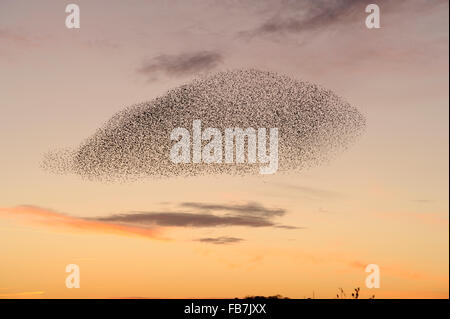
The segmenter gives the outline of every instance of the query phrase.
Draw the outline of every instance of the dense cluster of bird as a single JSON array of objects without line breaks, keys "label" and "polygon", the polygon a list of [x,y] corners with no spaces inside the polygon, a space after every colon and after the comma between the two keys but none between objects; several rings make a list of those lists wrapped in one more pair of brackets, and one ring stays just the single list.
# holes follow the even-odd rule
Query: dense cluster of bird
[{"label": "dense cluster of bird", "polygon": [[203,127],[210,127],[224,130],[228,128],[278,128],[279,134],[278,141],[279,172],[301,169],[313,165],[317,165],[348,146],[364,131],[365,120],[362,114],[355,108],[331,91],[305,81],[297,80],[271,72],[249,69],[218,72],[199,78],[189,83],[172,89],[165,94],[148,102],[128,107],[115,115],[76,148],[49,152],[44,156],[43,167],[55,173],[74,173],[86,178],[110,181],[152,177],[159,177],[228,174],[236,175],[259,174],[259,166],[248,162],[239,164],[173,163],[170,159],[170,151],[174,142],[170,138],[171,131],[176,127],[191,128],[194,120],[201,120]]}]

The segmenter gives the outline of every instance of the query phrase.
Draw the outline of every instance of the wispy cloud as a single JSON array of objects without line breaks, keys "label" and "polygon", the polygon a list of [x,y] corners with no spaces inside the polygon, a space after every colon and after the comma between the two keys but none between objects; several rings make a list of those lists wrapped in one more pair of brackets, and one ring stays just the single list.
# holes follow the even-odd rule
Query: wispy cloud
[{"label": "wispy cloud", "polygon": [[221,236],[223,237],[207,238],[202,238],[195,240],[197,241],[207,243],[222,245],[225,244],[231,244],[240,242],[244,240],[245,239],[233,237]]},{"label": "wispy cloud", "polygon": [[334,24],[346,21],[357,12],[364,14],[364,9],[365,3],[358,0],[348,0],[328,1],[319,0],[315,1],[295,1],[279,3],[279,7],[274,9],[275,13],[271,17],[267,19],[254,29],[240,33],[249,36],[274,35],[279,35],[291,33],[299,33],[312,31],[326,28]]},{"label": "wispy cloud", "polygon": [[114,50],[119,48],[120,46],[119,44],[110,40],[106,39],[92,39],[84,42],[83,41],[84,46],[85,44],[88,48],[97,49]]},{"label": "wispy cloud", "polygon": [[[9,208],[0,208],[0,217],[11,218],[22,223],[48,227],[58,230],[73,232],[85,232],[144,237],[152,239],[167,240],[162,234],[167,227],[181,227],[188,228],[240,226],[245,227],[270,227],[284,229],[302,229],[299,227],[279,224],[273,221],[274,218],[282,216],[287,212],[283,209],[277,208],[267,208],[258,203],[249,203],[241,205],[201,203],[180,203],[177,208],[194,209],[195,212],[164,211],[160,212],[133,212],[122,214],[116,214],[91,218],[70,216],[53,210],[34,206],[21,206]],[[238,243],[244,239],[224,236],[215,238],[201,238],[197,241],[214,244],[225,244]]]},{"label": "wispy cloud", "polygon": [[251,202],[244,205],[231,205],[221,204],[223,205],[203,203],[184,202],[180,205],[184,207],[194,208],[199,210],[214,211],[228,211],[232,212],[252,215],[269,216],[282,216],[287,212],[283,209],[270,209],[266,208],[259,203]]},{"label": "wispy cloud", "polygon": [[8,29],[2,28],[0,28],[0,41],[2,41],[6,42],[10,44],[14,44],[27,45],[32,44],[32,42],[30,38],[26,35],[22,33]]},{"label": "wispy cloud", "polygon": [[[274,35],[278,36],[286,34],[297,34],[318,31],[336,27],[358,21],[365,21],[366,13],[365,8],[370,2],[355,0],[338,0],[334,1],[320,0],[313,1],[305,0],[299,0],[295,1],[281,1],[269,2],[272,7],[272,15],[253,29],[241,32],[238,34],[251,37],[255,36]],[[383,10],[383,14],[387,14],[401,10],[406,10],[419,12],[449,2],[444,0],[429,1],[417,0],[407,2],[406,7],[401,1],[389,0],[379,0],[375,2]]]},{"label": "wispy cloud", "polygon": [[151,79],[155,78],[161,73],[170,76],[184,76],[210,70],[218,66],[222,62],[223,58],[222,54],[214,51],[199,51],[197,52],[184,53],[176,55],[169,55],[165,54],[157,56],[145,62],[138,70],[138,72],[147,76]]},{"label": "wispy cloud", "polygon": [[295,226],[283,225],[275,225],[272,227],[283,229],[307,229],[307,227],[299,227]]},{"label": "wispy cloud", "polygon": [[45,293],[44,291],[29,291],[27,292],[20,292],[8,293],[0,294],[0,298],[26,298],[39,297]]},{"label": "wispy cloud", "polygon": [[[300,227],[277,224],[272,219],[283,215],[287,212],[282,209],[269,209],[257,203],[251,203],[240,205],[197,203],[190,203],[182,203],[177,207],[182,208],[196,209],[196,212],[175,212],[171,211],[155,212],[135,212],[90,218],[76,217],[67,215],[60,212],[34,206],[21,206],[9,208],[0,208],[0,217],[11,218],[22,223],[50,227],[57,230],[111,234],[126,236],[136,236],[154,239],[167,240],[162,234],[166,227],[190,227],[194,228],[209,227],[227,227],[231,226],[254,227],[269,227],[285,229],[300,229]],[[201,238],[200,241],[217,244],[236,243],[244,239],[224,236],[216,238]]]},{"label": "wispy cloud", "polygon": [[[365,269],[370,262],[353,258],[339,253],[329,253],[326,255],[321,255],[298,251],[293,258],[298,258],[312,263],[313,264],[340,264],[344,266],[349,270],[357,270],[361,272],[365,271]],[[440,282],[448,281],[448,275],[443,275],[445,276],[415,270],[410,268],[410,265],[393,262],[379,264],[380,269],[384,274],[384,276],[390,276],[407,280],[434,280]]]},{"label": "wispy cloud", "polygon": [[433,202],[433,200],[425,199],[416,199],[412,200],[412,202],[421,203],[427,204]]},{"label": "wispy cloud", "polygon": [[33,206],[18,206],[20,207],[6,208],[0,208],[0,215],[36,225],[41,225],[57,229],[62,229],[67,231],[86,232],[112,234],[126,236],[136,236],[154,239],[164,239],[162,235],[162,229],[154,227],[137,227],[129,225],[125,225],[116,223],[106,223],[98,221],[69,216],[59,212]]},{"label": "wispy cloud", "polygon": [[339,193],[338,192],[324,189],[305,186],[297,185],[286,183],[277,183],[273,185],[299,192],[312,197],[317,198],[335,198],[340,197],[343,195]]},{"label": "wispy cloud", "polygon": [[413,221],[418,222],[423,226],[426,225],[437,227],[449,228],[449,217],[447,213],[447,215],[435,212],[427,212],[423,213],[419,212],[379,212],[374,214],[379,218],[385,219],[393,221],[407,221],[408,223]]}]

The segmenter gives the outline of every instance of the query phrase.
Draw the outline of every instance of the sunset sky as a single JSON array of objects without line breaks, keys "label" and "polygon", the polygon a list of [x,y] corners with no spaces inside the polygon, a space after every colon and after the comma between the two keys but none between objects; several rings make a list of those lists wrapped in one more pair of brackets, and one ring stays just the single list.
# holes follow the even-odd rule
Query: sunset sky
[{"label": "sunset sky", "polygon": [[[0,298],[224,298],[279,294],[292,298],[335,298],[339,288],[349,293],[360,286],[362,298],[449,298],[449,119],[449,36],[448,1],[433,0],[383,1],[219,1],[46,1],[0,0],[0,143],[1,147],[0,188]],[[243,68],[261,69],[316,83],[337,93],[366,116],[367,130],[354,146],[326,164],[297,172],[245,177],[219,176],[141,180],[127,183],[92,182],[75,175],[55,175],[41,170],[42,155],[54,148],[78,145],[117,112],[127,106],[163,95],[166,91],[206,73]],[[153,227],[106,221],[107,216],[144,212],[156,215]],[[377,3],[381,10],[381,29],[366,29],[366,4]],[[81,29],[67,29],[65,7],[69,2],[80,5]],[[366,265],[378,264],[381,271],[381,288],[365,288]],[[67,264],[80,266],[81,289],[68,289],[65,285]],[[228,222],[223,216],[259,214],[266,226]],[[185,213],[197,217],[198,223],[185,222]],[[208,225],[204,219],[213,213],[218,220]]]}]

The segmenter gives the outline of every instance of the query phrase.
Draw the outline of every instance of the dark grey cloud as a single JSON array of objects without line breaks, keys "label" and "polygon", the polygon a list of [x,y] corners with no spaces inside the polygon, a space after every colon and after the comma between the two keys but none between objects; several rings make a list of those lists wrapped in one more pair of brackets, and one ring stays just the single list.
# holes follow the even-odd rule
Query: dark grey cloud
[{"label": "dark grey cloud", "polygon": [[272,227],[283,229],[308,229],[305,227],[290,226],[288,225],[276,225]]},{"label": "dark grey cloud", "polygon": [[165,54],[157,56],[150,60],[145,62],[142,67],[138,71],[139,73],[147,75],[151,78],[155,78],[157,74],[162,73],[169,76],[183,76],[197,73],[199,72],[212,70],[222,62],[223,58],[222,54],[214,51],[199,51],[197,52],[184,53],[176,55],[169,55]]},{"label": "dark grey cloud", "polygon": [[[240,32],[240,35],[248,36],[273,35],[278,35],[294,33],[297,34],[304,32],[316,31],[345,24],[356,21],[364,22],[367,15],[364,8],[371,3],[375,3],[380,6],[384,13],[390,13],[399,9],[402,5],[401,1],[387,0],[379,0],[375,2],[356,0],[336,0],[334,1],[322,0],[311,1],[307,0],[299,0],[295,1],[283,1],[275,2],[275,6],[269,2],[272,7],[272,13],[269,18],[265,18],[263,22],[252,30]],[[430,1],[425,2],[420,0],[408,2],[408,7],[415,7],[411,9],[418,11],[425,7],[435,6],[443,2],[442,0]]]},{"label": "dark grey cloud", "polygon": [[310,1],[311,5],[305,16],[301,19],[291,19],[278,21],[276,20],[268,21],[261,26],[261,30],[267,32],[297,32],[315,30],[327,27],[330,25],[343,20],[349,16],[357,12],[361,12],[361,17],[364,13],[363,9],[366,4],[362,1],[358,0],[345,0],[341,1]]},{"label": "dark grey cloud", "polygon": [[249,36],[262,35],[296,33],[321,29],[345,20],[359,11],[361,15],[365,14],[364,10],[365,2],[358,0],[346,0],[328,1],[318,0],[316,1],[295,1],[279,2],[280,6],[271,17],[267,19],[253,30],[243,32],[240,34]]},{"label": "dark grey cloud", "polygon": [[207,213],[193,213],[171,212],[136,212],[138,213],[120,214],[113,215],[106,217],[101,217],[96,219],[102,221],[119,222],[144,225],[153,225],[187,227],[206,227],[229,226],[237,226],[260,227],[274,226],[275,224],[266,218],[253,216],[220,216]]},{"label": "dark grey cloud", "polygon": [[387,0],[379,0],[374,2],[357,0],[336,0],[332,1],[326,0],[288,0],[284,1],[268,1],[268,7],[271,8],[271,13],[269,18],[265,18],[263,22],[252,30],[244,31],[239,35],[253,36],[266,35],[279,35],[293,33],[298,34],[304,32],[321,30],[357,21],[364,23],[366,16],[365,7],[373,2],[380,7],[383,15],[400,11],[405,12],[404,16],[407,17],[410,12],[421,13],[443,4],[447,4],[448,0],[436,0],[432,1],[420,0],[403,1]]},{"label": "dark grey cloud", "polygon": [[245,239],[233,237],[221,236],[223,237],[207,238],[202,238],[195,240],[197,241],[206,243],[217,244],[222,244],[220,245],[227,244],[232,244],[241,242]]},{"label": "dark grey cloud", "polygon": [[[299,227],[280,225],[271,220],[275,217],[283,216],[287,212],[282,209],[269,209],[257,203],[249,203],[245,205],[235,205],[217,204],[199,203],[191,202],[189,203],[183,203],[178,206],[181,208],[187,208],[195,209],[195,212],[133,212],[125,214],[116,214],[108,216],[95,218],[96,221],[130,224],[141,226],[151,226],[153,225],[179,227],[221,227],[234,226],[257,227],[271,227],[289,229],[297,229]],[[224,211],[228,212],[225,214],[218,214],[216,213]]]}]

